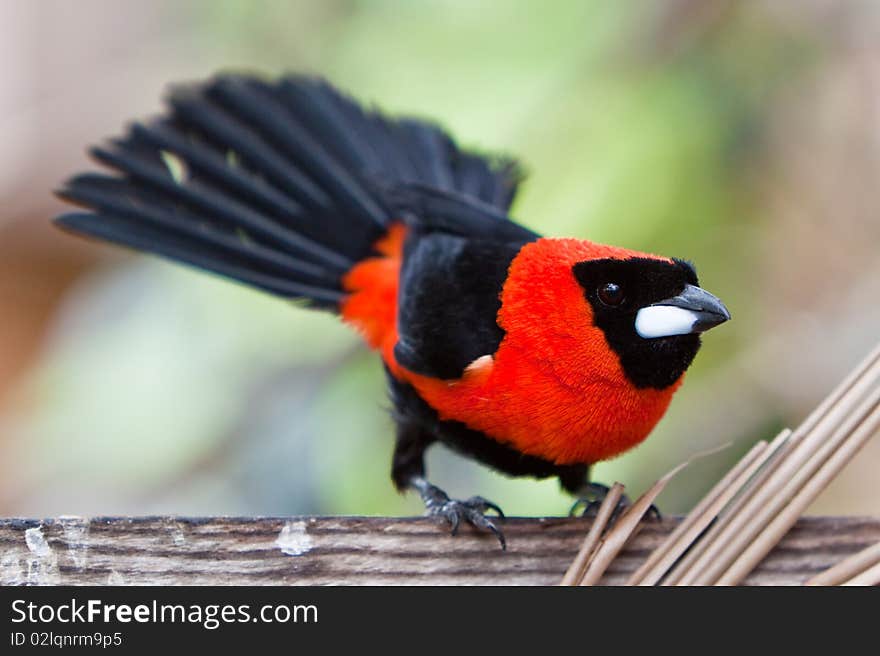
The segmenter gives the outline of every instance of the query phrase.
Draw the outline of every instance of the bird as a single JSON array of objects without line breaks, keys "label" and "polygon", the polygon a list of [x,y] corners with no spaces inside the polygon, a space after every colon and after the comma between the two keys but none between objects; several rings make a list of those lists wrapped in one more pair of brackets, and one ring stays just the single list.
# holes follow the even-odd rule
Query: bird
[{"label": "bird", "polygon": [[511,477],[557,478],[564,491],[593,507],[609,490],[589,477],[593,465],[628,451],[646,439],[665,412],[700,347],[702,333],[731,319],[719,298],[700,287],[694,265],[687,261],[579,239],[542,236],[511,218],[510,207],[525,175],[516,158],[462,148],[438,123],[422,118],[396,116],[365,106],[321,77],[293,73],[272,79],[248,72],[221,72],[202,80],[170,86],[161,115],[129,124],[121,135],[89,150],[103,169],[72,175],[55,193],[75,207],[53,219],[65,231],[157,255],[253,287],[306,308],[334,313],[379,354],[385,371],[395,434],[390,476],[398,491],[419,493],[427,515],[441,518],[454,535],[462,521],[496,538],[505,549],[501,507],[479,495],[457,500],[429,481],[424,461],[426,450],[437,443]]}]

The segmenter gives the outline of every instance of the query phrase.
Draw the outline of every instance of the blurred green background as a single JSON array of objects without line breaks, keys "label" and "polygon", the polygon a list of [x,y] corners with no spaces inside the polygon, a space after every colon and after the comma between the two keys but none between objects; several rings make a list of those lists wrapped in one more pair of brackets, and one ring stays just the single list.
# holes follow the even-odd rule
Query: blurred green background
[{"label": "blurred green background", "polygon": [[[204,274],[63,235],[47,223],[62,207],[49,194],[67,175],[85,166],[84,146],[119,132],[125,121],[157,112],[166,83],[206,76],[219,69],[317,72],[385,111],[434,117],[468,146],[517,154],[530,172],[512,214],[546,235],[581,237],[694,260],[704,286],[725,300],[735,320],[711,333],[667,416],[643,447],[595,469],[597,481],[623,481],[633,496],[694,452],[732,440],[734,446],[689,468],[670,485],[658,504],[666,512],[685,512],[752,443],[798,423],[880,337],[880,199],[880,11],[868,1],[730,2],[706,0],[502,2],[437,0],[286,2],[231,0],[133,3],[8,0],[0,5],[0,447],[0,514],[419,514],[421,502],[395,493],[389,479],[392,431],[379,361],[332,317],[305,311]],[[553,481],[509,480],[435,448],[428,459],[431,479],[455,496],[485,495],[511,514],[565,514],[570,503]],[[874,440],[811,509],[824,514],[880,513],[880,447]]]}]

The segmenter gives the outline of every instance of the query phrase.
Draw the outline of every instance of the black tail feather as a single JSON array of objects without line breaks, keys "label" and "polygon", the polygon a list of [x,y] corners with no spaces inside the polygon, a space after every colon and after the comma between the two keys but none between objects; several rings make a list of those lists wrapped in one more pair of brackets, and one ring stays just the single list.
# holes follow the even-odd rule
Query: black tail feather
[{"label": "black tail feather", "polygon": [[290,161],[296,162],[315,179],[320,186],[333,198],[340,210],[347,215],[371,221],[381,228],[386,228],[388,223],[387,210],[371,197],[356,176],[334,158],[284,107],[279,105],[271,93],[267,92],[266,85],[232,78],[219,79],[211,89],[211,96],[246,121],[255,126],[266,139],[277,145]]},{"label": "black tail feather", "polygon": [[344,271],[351,267],[354,262],[284,226],[280,221],[268,217],[239,202],[215,187],[203,187],[198,181],[192,180],[182,185],[171,176],[166,167],[160,168],[153,163],[138,157],[126,142],[120,142],[113,149],[95,148],[92,152],[95,158],[126,173],[135,184],[145,186],[171,199],[182,206],[205,216],[207,220],[206,225],[221,224],[245,233],[257,240],[275,244],[295,257],[318,263],[330,263]]},{"label": "black tail feather", "polygon": [[173,92],[170,98],[170,103],[174,110],[174,117],[185,130],[204,135],[227,152],[232,152],[251,170],[258,171],[268,180],[309,208],[314,210],[329,209],[334,205],[331,197],[294,163],[284,158],[273,145],[263,139],[254,131],[254,127],[238,120],[215,103],[211,102],[198,87],[182,87]]},{"label": "black tail feather", "polygon": [[150,144],[153,148],[176,154],[182,161],[186,162],[190,171],[195,177],[214,182],[246,203],[250,203],[271,215],[286,216],[302,216],[305,212],[303,206],[268,183],[262,178],[235,164],[227,153],[223,154],[195,141],[192,135],[188,135],[168,122],[162,121],[146,125],[136,124],[132,127],[132,136]]},{"label": "black tail feather", "polygon": [[443,190],[450,190],[454,188],[453,172],[448,164],[453,158],[454,146],[449,138],[437,128],[423,123],[411,120],[403,120],[398,124],[407,141],[408,151],[412,154],[411,159],[418,172],[418,180],[428,186]]},{"label": "black tail feather", "polygon": [[371,138],[369,127],[370,120],[359,106],[353,101],[345,98],[324,81],[296,76],[291,76],[281,80],[277,87],[279,98],[302,125],[307,125],[314,134],[316,139],[327,147],[343,165],[354,171],[361,171],[368,175],[385,171],[385,163],[381,156],[381,141]]},{"label": "black tail feather", "polygon": [[186,241],[203,245],[205,254],[214,253],[231,261],[274,275],[285,275],[315,285],[331,286],[345,269],[316,265],[303,259],[295,260],[285,253],[246,239],[241,232],[206,229],[202,218],[165,203],[158,197],[134,186],[130,182],[99,174],[83,174],[72,179],[59,195],[70,201],[92,207],[114,218],[117,223],[134,222],[166,235],[168,243]]},{"label": "black tail feather", "polygon": [[258,268],[247,264],[242,265],[228,257],[205,248],[201,240],[176,239],[168,234],[140,221],[119,216],[99,222],[93,221],[93,215],[86,213],[68,213],[58,218],[57,223],[65,229],[150,252],[225,276],[279,296],[305,299],[312,305],[319,308],[335,309],[344,297],[343,292],[306,285],[292,281],[289,277],[262,273]]},{"label": "black tail feather", "polygon": [[[203,84],[175,87],[169,97],[170,114],[150,122],[134,124],[124,137],[92,150],[93,157],[115,171],[115,175],[85,174],[72,178],[58,195],[90,210],[64,214],[56,220],[66,229],[164,256],[223,275],[281,296],[304,299],[313,306],[334,309],[345,296],[341,280],[352,265],[370,254],[374,244],[400,216],[393,191],[402,187],[433,190],[424,201],[410,206],[461,214],[451,219],[459,228],[469,222],[485,232],[485,221],[506,223],[501,232],[518,230],[504,217],[521,175],[512,160],[492,160],[460,150],[440,128],[415,119],[393,120],[364,109],[320,79],[288,76],[273,84],[248,75],[221,75]],[[482,219],[469,216],[483,211]]]}]

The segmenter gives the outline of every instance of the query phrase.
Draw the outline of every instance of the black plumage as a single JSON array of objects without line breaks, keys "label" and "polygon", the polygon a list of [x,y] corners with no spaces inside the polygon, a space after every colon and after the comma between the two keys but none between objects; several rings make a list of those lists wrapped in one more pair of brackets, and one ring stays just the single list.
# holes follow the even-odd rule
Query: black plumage
[{"label": "black plumage", "polygon": [[[682,260],[666,261],[641,258],[630,258],[625,260],[601,259],[578,263],[573,269],[574,275],[584,291],[584,296],[592,307],[595,324],[602,329],[609,347],[618,355],[621,365],[629,380],[638,388],[664,389],[673,384],[691,364],[701,344],[700,335],[696,333],[645,340],[637,334],[634,325],[636,313],[639,309],[673,296],[683,290],[686,284],[698,285],[697,275],[692,265]],[[608,307],[598,296],[599,286],[612,280],[623,289],[624,299],[619,307]]]},{"label": "black plumage", "polygon": [[495,353],[504,334],[497,322],[497,314],[501,306],[501,293],[511,262],[525,243],[466,238],[442,232],[421,233],[415,230],[407,239],[398,297],[398,342],[393,351],[397,362],[415,373],[443,379],[459,379],[465,368],[479,357]]},{"label": "black plumage", "polygon": [[[64,214],[55,220],[61,227],[180,261],[288,298],[303,299],[316,308],[336,310],[344,296],[341,280],[347,270],[372,252],[372,246],[395,220],[432,214],[435,222],[453,224],[466,231],[486,221],[514,226],[505,215],[521,175],[513,160],[483,158],[460,149],[440,128],[416,118],[390,119],[377,112],[367,111],[322,80],[294,75],[272,83],[251,75],[223,74],[204,83],[175,86],[168,97],[170,112],[155,121],[134,123],[124,136],[92,150],[92,156],[112,170],[111,174],[85,174],[70,179],[58,194],[87,210]],[[521,236],[522,229],[503,227]]]}]

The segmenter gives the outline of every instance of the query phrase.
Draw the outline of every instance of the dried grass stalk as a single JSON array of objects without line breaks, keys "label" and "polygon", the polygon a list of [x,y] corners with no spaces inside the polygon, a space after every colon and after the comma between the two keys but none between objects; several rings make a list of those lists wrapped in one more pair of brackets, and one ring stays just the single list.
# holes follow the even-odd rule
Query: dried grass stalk
[{"label": "dried grass stalk", "polygon": [[802,486],[792,500],[742,552],[718,580],[718,585],[735,585],[742,581],[790,529],[806,509],[851,459],[880,428],[880,401],[875,401],[873,411],[861,421],[858,427],[822,465],[820,469]]},{"label": "dried grass stalk", "polygon": [[792,434],[789,429],[783,429],[762,453],[761,466],[756,473],[740,490],[716,520],[690,549],[672,571],[661,582],[661,586],[682,585],[691,585],[696,576],[711,562],[704,555],[710,549],[717,547],[719,536],[726,531],[729,524],[754,494],[755,489],[763,483],[783,455]]},{"label": "dried grass stalk", "polygon": [[574,586],[579,584],[584,574],[590,559],[594,552],[604,530],[619,504],[624,488],[622,484],[615,482],[607,494],[600,507],[588,533],[581,546],[579,551],[559,585],[564,586]]},{"label": "dried grass stalk", "polygon": [[877,543],[845,559],[836,565],[806,581],[805,585],[812,586],[834,586],[843,584],[867,569],[880,563],[880,543]]},{"label": "dried grass stalk", "polygon": [[648,490],[622,515],[599,545],[589,563],[579,585],[590,586],[598,583],[610,564],[629,540],[637,531],[646,512],[650,509],[658,495],[662,492],[670,480],[696,458],[706,454],[700,454],[679,465],[660,479]]},{"label": "dried grass stalk", "polygon": [[842,586],[873,586],[880,585],[880,563],[878,563],[853,578],[841,583]]},{"label": "dried grass stalk", "polygon": [[838,448],[880,400],[880,388],[873,389],[880,377],[880,360],[872,363],[862,377],[854,382],[844,397],[828,409],[827,414],[814,423],[812,431],[806,433],[800,426],[780,457],[762,480],[752,487],[753,493],[738,509],[727,525],[679,584],[711,585],[715,583],[749,545],[753,544],[758,535],[818,470],[822,463]]},{"label": "dried grass stalk", "polygon": [[821,418],[825,416],[832,407],[840,402],[844,397],[850,393],[855,383],[861,379],[880,362],[880,343],[875,347],[838,385],[807,417],[798,428],[797,432],[803,434],[812,431]]},{"label": "dried grass stalk", "polygon": [[774,441],[774,447],[768,449],[767,441],[760,441],[724,476],[649,558],[630,578],[626,585],[639,585],[646,586],[655,585],[694,542],[711,524],[722,510],[748,482],[775,451],[775,447],[787,437],[790,431],[786,430]]}]

